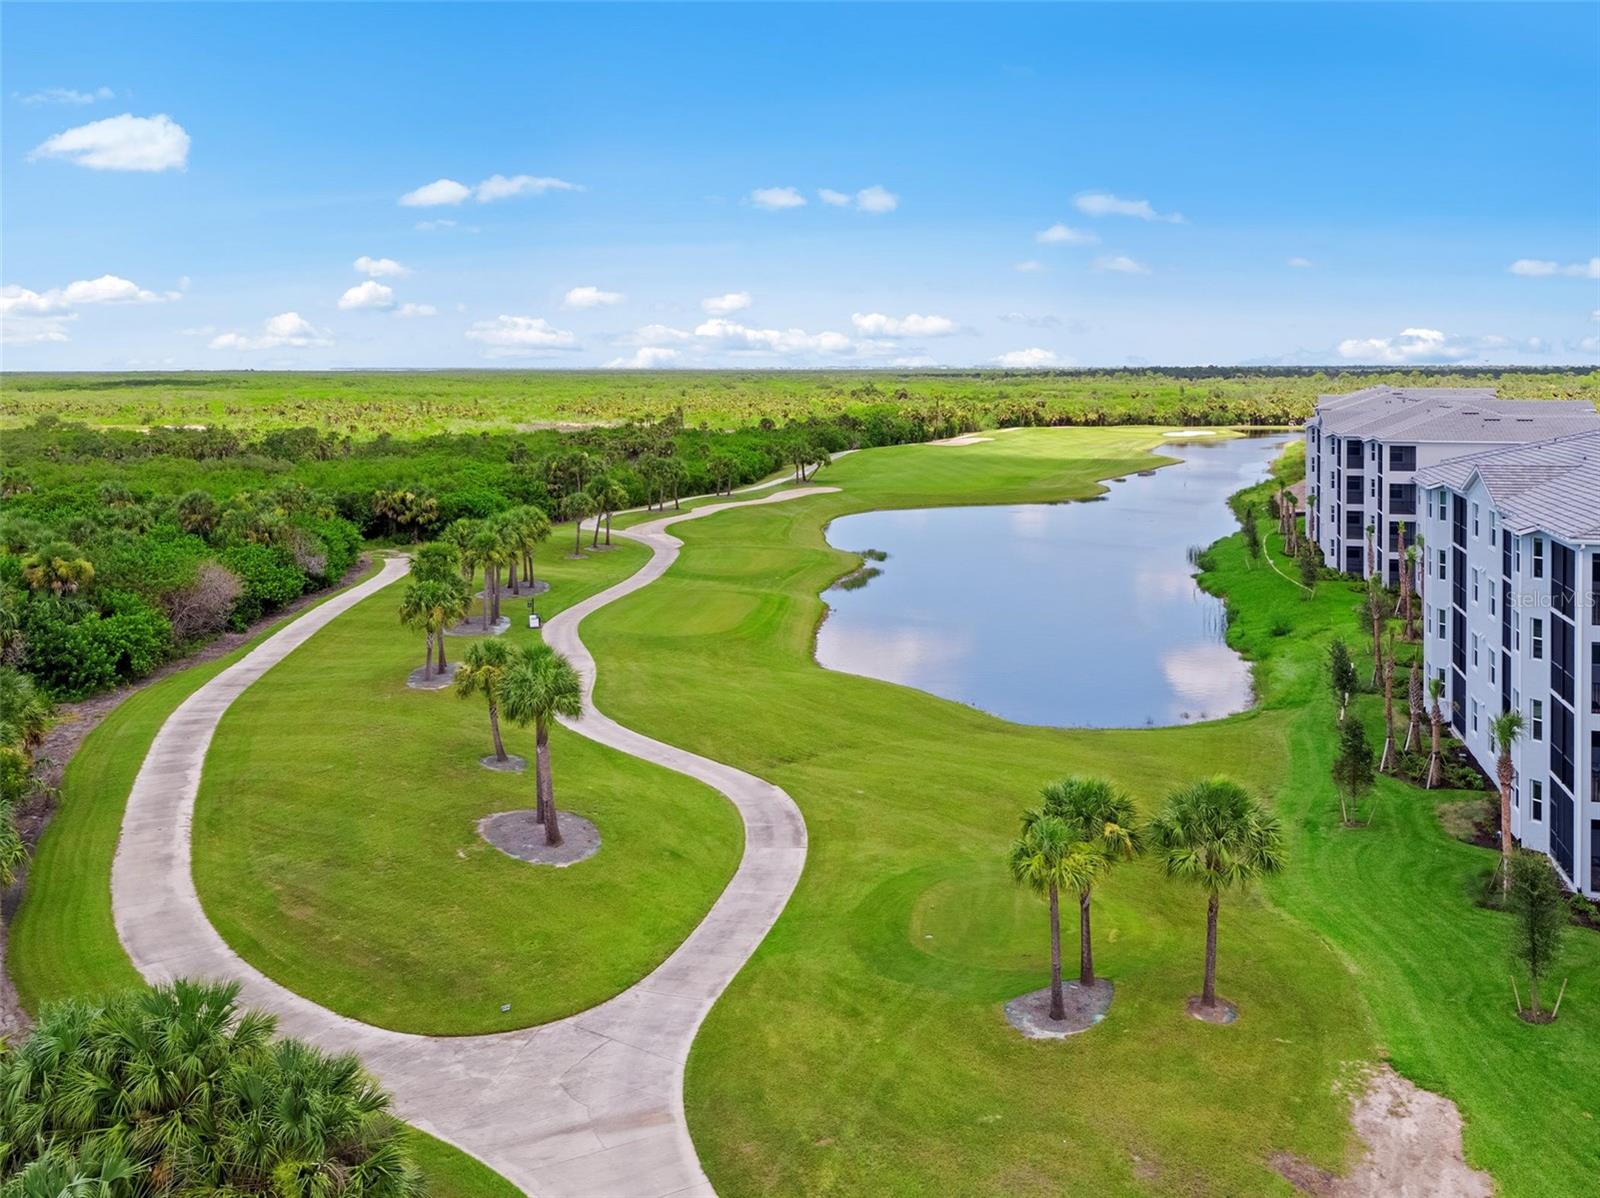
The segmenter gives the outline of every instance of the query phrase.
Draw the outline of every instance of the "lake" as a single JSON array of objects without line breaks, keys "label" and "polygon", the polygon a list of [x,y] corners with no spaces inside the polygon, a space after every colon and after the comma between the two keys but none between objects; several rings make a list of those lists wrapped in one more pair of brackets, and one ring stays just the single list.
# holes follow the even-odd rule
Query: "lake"
[{"label": "lake", "polygon": [[1108,482],[1109,493],[1094,501],[871,512],[843,517],[830,524],[827,540],[839,549],[886,552],[887,559],[865,563],[881,572],[854,589],[835,587],[823,595],[830,609],[818,633],[816,657],[827,668],[898,682],[1026,724],[1090,727],[1157,726],[1217,718],[1247,708],[1253,699],[1248,663],[1226,645],[1223,603],[1198,588],[1188,554],[1237,528],[1225,500],[1241,488],[1263,479],[1288,436],[1269,437],[1183,440],[1160,448],[1182,463]]}]

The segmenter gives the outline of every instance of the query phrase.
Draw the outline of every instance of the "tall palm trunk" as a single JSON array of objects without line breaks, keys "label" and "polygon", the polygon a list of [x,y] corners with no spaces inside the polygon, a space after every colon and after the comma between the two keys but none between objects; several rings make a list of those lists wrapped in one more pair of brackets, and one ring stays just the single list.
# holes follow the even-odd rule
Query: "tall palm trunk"
[{"label": "tall palm trunk", "polygon": [[1209,1008],[1216,1006],[1215,980],[1217,933],[1219,906],[1219,897],[1213,893],[1208,900],[1204,982],[1202,996],[1202,1006]]},{"label": "tall palm trunk", "polygon": [[438,667],[438,671],[442,674],[445,670],[447,665],[445,657],[445,638],[443,625],[437,631],[436,636]]},{"label": "tall palm trunk", "polygon": [[1438,703],[1434,702],[1431,714],[1431,749],[1426,780],[1426,789],[1438,788],[1442,781],[1442,768],[1440,756],[1442,716]]},{"label": "tall palm trunk", "polygon": [[490,584],[491,568],[485,565],[484,576],[484,587],[482,603],[481,622],[483,632],[487,633],[490,627],[491,613]]},{"label": "tall palm trunk", "polygon": [[507,585],[509,591],[512,596],[520,596],[517,554],[513,553],[510,558],[507,567],[508,574]]},{"label": "tall palm trunk", "polygon": [[536,763],[537,785],[540,792],[547,846],[560,846],[563,842],[559,828],[558,815],[553,796],[553,783],[548,738],[548,725],[540,720],[536,734]]},{"label": "tall palm trunk", "polygon": [[488,709],[496,760],[500,762],[505,762],[509,759],[503,745],[498,716],[498,703],[491,699],[488,704]]},{"label": "tall palm trunk", "polygon": [[491,595],[493,607],[492,622],[497,624],[501,617],[500,604],[501,591],[500,578],[500,566],[496,564],[491,567],[492,585]]},{"label": "tall palm trunk", "polygon": [[424,673],[424,679],[433,677],[433,656],[434,634],[429,629],[426,634]]},{"label": "tall palm trunk", "polygon": [[1057,886],[1051,884],[1048,891],[1051,946],[1050,1019],[1059,1021],[1065,1019],[1064,997],[1062,978],[1062,959],[1060,925],[1059,894]]},{"label": "tall palm trunk", "polygon": [[1379,771],[1386,772],[1392,769],[1395,763],[1395,715],[1393,689],[1394,673],[1394,662],[1392,652],[1386,657],[1383,667],[1384,689],[1384,711],[1386,731],[1386,737],[1379,764]]},{"label": "tall palm trunk", "polygon": [[1511,814],[1511,791],[1514,779],[1514,771],[1509,748],[1503,748],[1498,758],[1497,769],[1500,794],[1500,829],[1501,857],[1500,868],[1503,893],[1509,894],[1511,880],[1510,866],[1512,850],[1512,839],[1510,826]]},{"label": "tall palm trunk", "polygon": [[612,545],[612,513],[608,511],[605,518],[606,524],[606,544],[608,548]]},{"label": "tall palm trunk", "polygon": [[582,530],[581,517],[575,517],[575,556],[581,556],[581,538]]},{"label": "tall palm trunk", "polygon": [[1423,692],[1420,668],[1414,661],[1410,672],[1408,694],[1409,722],[1404,747],[1405,752],[1415,752],[1420,742],[1420,719],[1423,708]]},{"label": "tall palm trunk", "polygon": [[531,592],[536,588],[536,581],[534,573],[533,556],[531,552],[525,555],[525,567],[524,574]]},{"label": "tall palm trunk", "polygon": [[1091,907],[1091,889],[1086,887],[1079,895],[1080,913],[1080,971],[1079,982],[1082,987],[1089,988],[1095,984],[1092,948]]},{"label": "tall palm trunk", "polygon": [[597,512],[595,516],[595,522],[591,544],[591,547],[598,547],[601,530],[602,514]]}]

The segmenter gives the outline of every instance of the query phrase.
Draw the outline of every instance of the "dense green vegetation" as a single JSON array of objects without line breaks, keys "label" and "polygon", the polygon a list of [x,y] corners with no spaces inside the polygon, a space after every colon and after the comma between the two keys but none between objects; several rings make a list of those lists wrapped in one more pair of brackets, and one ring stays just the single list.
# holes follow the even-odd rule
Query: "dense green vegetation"
[{"label": "dense green vegetation", "polygon": [[[710,788],[554,726],[549,741],[560,808],[590,818],[602,830],[601,852],[571,869],[533,868],[490,847],[477,833],[477,821],[495,812],[535,807],[534,730],[506,722],[506,748],[531,763],[524,773],[489,772],[477,763],[494,749],[482,699],[406,688],[406,674],[421,662],[421,638],[407,633],[395,617],[403,581],[373,595],[319,633],[239,697],[221,721],[208,755],[193,831],[195,883],[209,917],[240,955],[285,986],[337,1011],[385,1027],[440,1035],[499,1030],[541,1023],[593,1006],[639,979],[681,942],[720,893],[742,853],[742,829],[734,808]],[[632,542],[579,559],[555,558],[540,570],[552,589],[536,601],[546,618],[636,570],[647,554]],[[526,625],[527,599],[507,600],[511,652],[543,642]],[[450,637],[455,659],[472,642]]]},{"label": "dense green vegetation", "polygon": [[268,1198],[314,1194],[334,1198],[411,1198],[425,1193],[423,1178],[411,1157],[405,1128],[387,1112],[389,1101],[353,1055],[330,1055],[294,1039],[275,1039],[275,1019],[237,1006],[238,985],[179,981],[144,991],[124,991],[104,999],[70,1001],[47,1008],[34,1032],[16,1049],[0,1051],[0,1174],[7,1196],[96,1195],[100,1198],[213,1194]]},{"label": "dense green vegetation", "polygon": [[679,411],[688,425],[731,428],[833,417],[886,404],[910,413],[957,413],[987,425],[1059,423],[1212,424],[1293,422],[1306,417],[1317,393],[1349,390],[1373,382],[1498,385],[1505,394],[1526,397],[1600,397],[1600,375],[1566,370],[1508,372],[1443,368],[1391,371],[1367,368],[1299,370],[1202,367],[1152,370],[1017,372],[767,371],[661,372],[478,371],[114,374],[8,374],[3,377],[6,422],[20,425],[42,415],[106,426],[200,425],[249,430],[307,427],[361,439],[380,433],[401,435],[664,419]]},{"label": "dense green vegetation", "polygon": [[[857,561],[826,546],[822,526],[847,511],[890,506],[1050,499],[1089,493],[1094,479],[1146,466],[1156,436],[1130,431],[1020,432],[962,448],[908,447],[846,457],[821,475],[843,491],[683,526],[684,553],[673,572],[590,619],[585,637],[603,664],[597,705],[630,726],[774,780],[802,805],[812,840],[806,875],[774,931],[707,1020],[689,1063],[688,1110],[697,1145],[720,1192],[1056,1193],[1068,1185],[1109,1193],[1162,1188],[1201,1195],[1288,1192],[1267,1161],[1282,1149],[1336,1169],[1350,1149],[1345,1102],[1333,1091],[1354,1065],[1386,1055],[1404,1075],[1457,1101],[1466,1117],[1467,1156],[1515,1196],[1579,1195],[1585,1184],[1585,1150],[1570,1129],[1589,1126],[1600,1056],[1600,1015],[1568,1002],[1557,1025],[1532,1029],[1513,1018],[1507,979],[1508,918],[1473,905],[1494,854],[1447,837],[1433,808],[1462,797],[1380,777],[1372,825],[1344,829],[1331,776],[1336,724],[1324,648],[1335,633],[1362,644],[1362,593],[1325,580],[1308,599],[1270,529],[1258,562],[1235,535],[1210,553],[1208,583],[1228,593],[1232,641],[1255,660],[1259,707],[1228,720],[1182,728],[1101,732],[1019,728],[912,690],[819,669],[809,656],[823,588]],[[1149,812],[1175,786],[1223,770],[1271,801],[1288,843],[1285,872],[1223,913],[1219,984],[1242,1016],[1226,1028],[1188,1020],[1183,1005],[1200,981],[1206,901],[1144,861],[1125,865],[1095,893],[1096,971],[1116,981],[1116,1001],[1103,1024],[1060,1045],[1022,1043],[1004,1023],[999,1005],[1046,982],[1044,905],[1012,885],[1002,864],[1020,810],[1050,776],[1105,773]],[[1600,968],[1600,941],[1575,933],[1563,970],[1591,980]],[[1363,692],[1352,707],[1370,731],[1381,728],[1381,699]]]}]

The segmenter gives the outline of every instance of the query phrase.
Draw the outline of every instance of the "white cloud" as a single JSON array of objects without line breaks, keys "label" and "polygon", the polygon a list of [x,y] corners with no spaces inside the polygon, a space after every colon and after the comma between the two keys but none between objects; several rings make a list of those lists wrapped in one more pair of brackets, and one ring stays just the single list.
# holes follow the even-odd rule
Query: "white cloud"
[{"label": "white cloud", "polygon": [[873,185],[858,191],[855,196],[857,210],[872,214],[883,214],[897,210],[899,200],[898,196],[879,185]]},{"label": "white cloud", "polygon": [[1044,266],[1042,262],[1030,259],[1015,263],[1013,269],[1019,272],[1026,273],[1036,273],[1044,270]]},{"label": "white cloud", "polygon": [[1035,240],[1042,244],[1062,244],[1085,245],[1097,244],[1100,238],[1092,232],[1073,228],[1061,223],[1057,223],[1035,234]]},{"label": "white cloud", "polygon": [[69,88],[52,87],[33,93],[17,97],[22,104],[29,107],[58,104],[80,106],[114,98],[115,94],[109,87],[102,86],[89,93]]},{"label": "white cloud", "polygon": [[1011,369],[1035,369],[1059,364],[1060,360],[1055,352],[1037,347],[1031,347],[1026,349],[1016,350],[1000,354],[993,360],[996,365]]},{"label": "white cloud", "polygon": [[1596,355],[1600,355],[1600,336],[1590,335],[1569,343],[1569,348],[1579,352]]},{"label": "white cloud", "polygon": [[1600,307],[1591,311],[1590,317],[1591,321],[1600,322]]},{"label": "white cloud", "polygon": [[1459,338],[1451,337],[1438,330],[1422,328],[1406,328],[1396,337],[1345,339],[1338,344],[1338,352],[1344,359],[1387,364],[1400,364],[1414,362],[1454,362],[1472,356],[1480,348]]},{"label": "white cloud", "polygon": [[1528,277],[1566,276],[1593,279],[1600,279],[1600,257],[1594,257],[1585,262],[1565,264],[1549,260],[1519,259],[1510,264],[1508,271],[1513,274]]},{"label": "white cloud", "polygon": [[392,288],[371,279],[346,290],[340,298],[337,305],[340,310],[387,309],[394,306],[394,294]]},{"label": "white cloud", "polygon": [[575,335],[570,331],[554,328],[545,319],[502,314],[492,321],[477,321],[466,331],[465,336],[486,346],[485,357],[496,358],[536,355],[552,350],[570,350],[578,347]]},{"label": "white cloud", "polygon": [[1119,273],[1142,275],[1151,273],[1149,268],[1129,257],[1124,255],[1097,257],[1092,264],[1095,270]]},{"label": "white cloud", "polygon": [[253,337],[236,332],[228,332],[213,338],[209,344],[212,349],[233,349],[251,351],[289,347],[318,347],[332,344],[328,338],[297,313],[292,311],[273,316],[264,322],[262,335]]},{"label": "white cloud", "polygon": [[524,174],[508,177],[496,174],[478,184],[474,192],[479,203],[485,203],[525,195],[539,196],[548,191],[574,191],[583,190],[578,185],[558,178],[532,176]]},{"label": "white cloud", "polygon": [[395,315],[404,318],[416,318],[431,317],[437,315],[437,308],[431,304],[407,302],[396,309]]},{"label": "white cloud", "polygon": [[614,305],[622,302],[626,297],[620,292],[606,291],[594,286],[585,285],[570,289],[564,296],[563,307],[574,309],[586,309]]},{"label": "white cloud", "polygon": [[433,182],[417,188],[401,196],[398,202],[403,206],[418,207],[428,207],[444,205],[458,205],[471,196],[472,189],[454,180],[447,178],[441,178]]},{"label": "white cloud", "polygon": [[750,202],[759,207],[769,210],[781,210],[804,206],[806,201],[797,189],[793,187],[755,188],[749,195]]},{"label": "white cloud", "polygon": [[856,330],[863,335],[895,338],[910,337],[932,337],[952,335],[960,330],[958,324],[949,317],[934,315],[909,314],[903,318],[894,318],[881,313],[862,314],[854,313],[851,319]]},{"label": "white cloud", "polygon": [[44,315],[62,313],[78,306],[111,303],[148,303],[179,298],[178,292],[159,294],[143,288],[127,279],[108,274],[91,280],[75,281],[61,288],[53,288],[41,293],[15,285],[8,285],[0,289],[0,315]]},{"label": "white cloud", "polygon": [[1086,193],[1076,197],[1074,203],[1081,212],[1093,216],[1121,215],[1148,221],[1174,223],[1184,223],[1185,219],[1180,213],[1158,213],[1147,200],[1130,200],[1121,198],[1109,193]]},{"label": "white cloud", "polygon": [[701,307],[706,313],[716,316],[729,315],[735,312],[749,308],[753,302],[750,292],[739,291],[706,298],[701,301]]},{"label": "white cloud", "polygon": [[1016,311],[1012,311],[1000,315],[999,319],[1007,323],[1039,328],[1055,328],[1061,325],[1060,319],[1054,315],[1050,314],[1034,315]]},{"label": "white cloud", "polygon": [[355,260],[353,266],[355,270],[372,278],[389,277],[404,277],[410,274],[409,270],[396,260],[388,258],[374,258],[364,255]]},{"label": "white cloud", "polygon": [[834,206],[849,206],[853,200],[850,194],[822,187],[817,193],[823,203]]},{"label": "white cloud", "polygon": [[1299,256],[1294,256],[1287,259],[1286,264],[1289,267],[1299,269],[1307,269],[1311,268],[1315,265],[1310,259]]},{"label": "white cloud", "polygon": [[828,331],[812,334],[800,329],[777,330],[753,328],[720,318],[711,318],[694,329],[696,337],[723,343],[733,349],[783,354],[791,354],[809,351],[827,354],[842,353],[852,348],[850,338],[841,333]]},{"label": "white cloud", "polygon": [[413,226],[415,230],[426,232],[454,228],[458,222],[450,219],[432,219],[418,222]]},{"label": "white cloud", "polygon": [[125,113],[64,131],[49,138],[30,153],[29,161],[44,157],[61,158],[89,169],[156,172],[186,167],[190,138],[184,129],[164,113],[148,118]]},{"label": "white cloud", "polygon": [[45,316],[7,313],[0,320],[0,343],[14,345],[61,342],[68,342],[67,324],[77,319],[77,313],[69,313]]},{"label": "white cloud", "polygon": [[679,351],[670,348],[651,346],[642,346],[636,350],[632,358],[616,358],[606,363],[607,369],[652,369],[667,366],[679,357]]},{"label": "white cloud", "polygon": [[658,323],[653,323],[640,327],[631,333],[615,339],[617,344],[634,345],[655,345],[682,344],[693,340],[693,333]]}]

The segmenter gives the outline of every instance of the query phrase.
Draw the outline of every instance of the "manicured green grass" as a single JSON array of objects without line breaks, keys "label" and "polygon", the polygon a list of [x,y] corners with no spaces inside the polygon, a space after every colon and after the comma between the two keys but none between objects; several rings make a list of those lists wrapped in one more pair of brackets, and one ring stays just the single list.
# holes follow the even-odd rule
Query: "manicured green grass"
[{"label": "manicured green grass", "polygon": [[[1256,654],[1261,707],[1225,721],[1173,729],[1092,732],[1021,728],[909,689],[820,669],[810,657],[822,588],[855,560],[826,546],[821,529],[834,516],[875,507],[1058,499],[1090,493],[1094,479],[1147,466],[1157,435],[1130,430],[1017,431],[969,448],[910,447],[864,452],[831,465],[817,480],[845,490],[682,526],[685,553],[666,578],[590,618],[585,634],[602,665],[598,702],[620,721],[782,784],[803,808],[811,835],[807,873],[775,930],[709,1017],[689,1063],[687,1106],[695,1140],[719,1193],[1288,1194],[1267,1161],[1281,1149],[1337,1169],[1353,1149],[1340,1082],[1387,1050],[1401,1070],[1463,1104],[1470,1160],[1494,1171],[1508,1194],[1580,1194],[1600,1066],[1593,1015],[1565,1008],[1558,1029],[1526,1029],[1509,1016],[1504,921],[1470,906],[1466,882],[1488,857],[1440,832],[1430,797],[1389,783],[1375,830],[1340,830],[1326,771],[1331,715],[1316,682],[1323,641],[1335,628],[1358,637],[1355,597],[1332,584],[1303,604],[1293,583],[1261,565],[1247,571],[1235,538],[1220,550],[1214,583],[1233,595],[1236,640]],[[1105,1023],[1063,1044],[1024,1043],[1003,1024],[1002,1001],[1045,981],[1043,908],[1014,893],[1002,865],[1018,812],[1045,779],[1074,771],[1107,772],[1148,808],[1174,785],[1224,770],[1270,796],[1287,819],[1293,851],[1289,876],[1263,894],[1223,907],[1219,989],[1243,1009],[1239,1023],[1221,1029],[1186,1019],[1181,1004],[1199,985],[1204,903],[1142,863],[1122,870],[1097,892],[1098,963],[1119,988]],[[1576,937],[1570,972],[1594,978],[1595,937]],[[1514,1073],[1519,1101],[1491,1096]],[[1293,621],[1292,636],[1269,636],[1277,618]]]},{"label": "manicured green grass", "polygon": [[523,1192],[475,1158],[419,1130],[413,1129],[409,1139],[409,1148],[413,1159],[424,1175],[427,1198],[520,1198]]},{"label": "manicured green grass", "polygon": [[828,467],[817,481],[845,489],[680,527],[687,550],[667,577],[591,618],[585,632],[602,664],[599,703],[619,719],[782,784],[802,807],[811,836],[807,871],[779,925],[709,1018],[689,1063],[688,1110],[697,1145],[719,1193],[1131,1193],[1146,1189],[1223,1194],[1288,1192],[1264,1162],[1280,1148],[1337,1167],[1350,1141],[1345,1106],[1334,1089],[1347,1064],[1375,1054],[1365,1012],[1343,960],[1316,936],[1255,896],[1226,906],[1222,925],[1221,990],[1244,1009],[1239,1023],[1222,1029],[1189,1020],[1182,1007],[1201,980],[1203,898],[1162,881],[1148,863],[1121,870],[1097,897],[1100,965],[1119,987],[1110,1016],[1091,1033],[1057,1045],[1023,1042],[1003,1022],[1002,1002],[1045,981],[1047,939],[1043,905],[1015,894],[1003,865],[1019,812],[1046,779],[1082,769],[1110,772],[1148,807],[1167,790],[1225,763],[1252,785],[1267,787],[1288,723],[1283,713],[1255,713],[1205,726],[1149,731],[1077,732],[1020,727],[907,688],[819,669],[810,657],[821,589],[855,562],[823,541],[823,523],[843,513],[873,507],[1085,497],[1099,489],[1094,480],[1151,465],[1152,430],[1008,432],[983,445],[861,452]]},{"label": "manicured green grass", "polygon": [[[246,691],[224,716],[208,755],[194,827],[196,884],[210,919],[238,953],[293,991],[347,1015],[381,1026],[430,1034],[485,1032],[542,1023],[595,1005],[637,981],[679,945],[721,892],[742,853],[742,825],[730,803],[705,786],[558,728],[551,733],[558,806],[591,819],[601,828],[602,848],[594,858],[565,869],[538,868],[510,858],[480,839],[475,825],[489,813],[533,806],[533,775],[486,771],[477,759],[493,750],[484,700],[407,689],[405,676],[421,661],[421,640],[396,622],[402,581],[369,598],[326,628]],[[559,540],[542,557],[539,574],[553,585],[537,604],[546,617],[639,568],[647,551],[631,543],[573,562]],[[533,732],[504,723],[507,750],[532,759]],[[528,638],[525,598],[503,604],[514,620],[513,639]],[[446,653],[460,659],[469,641],[451,637]]]}]

